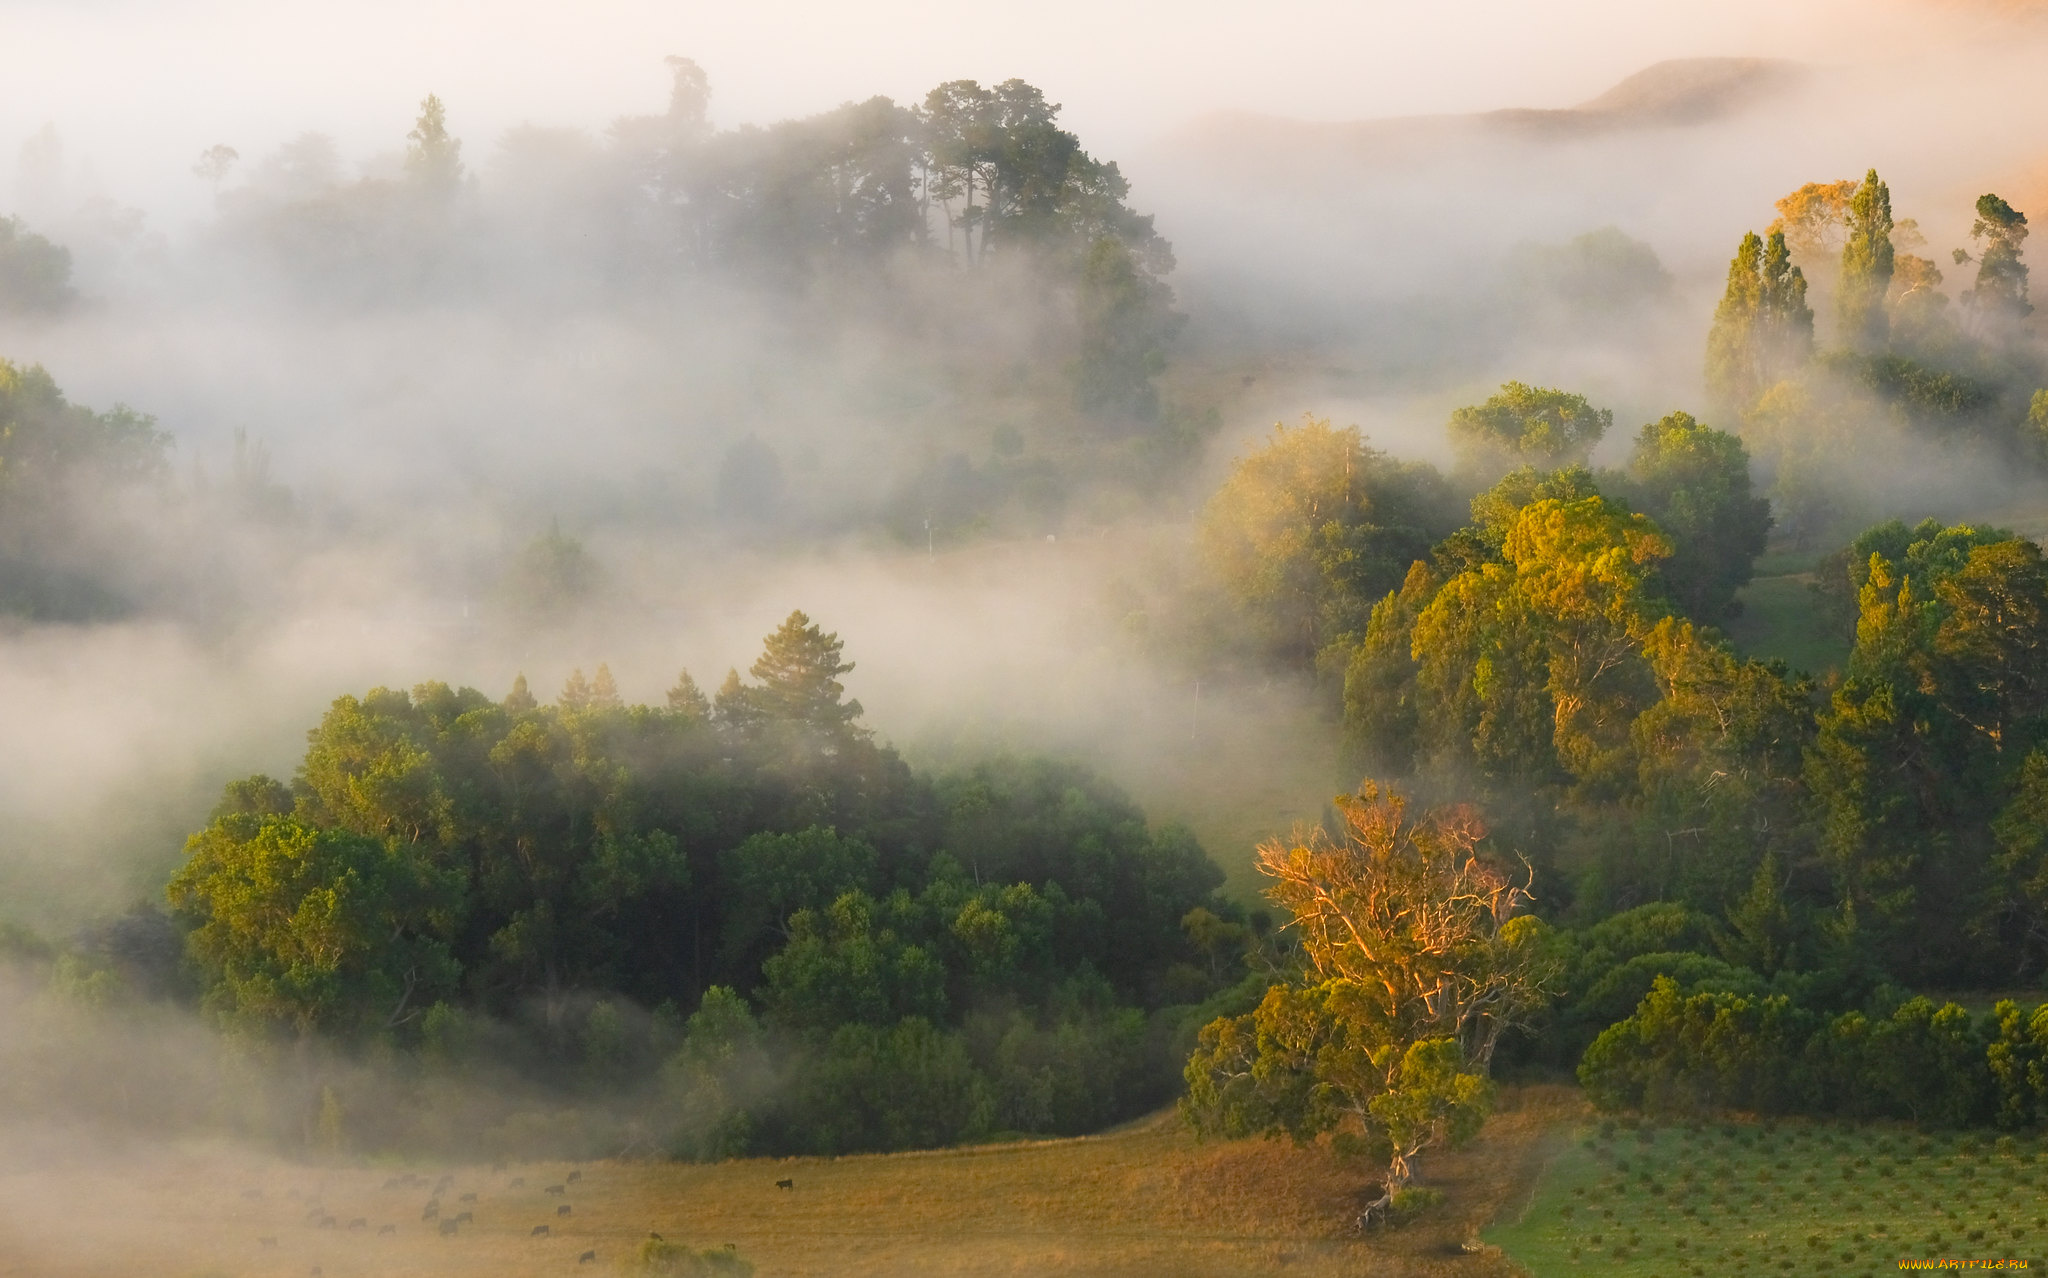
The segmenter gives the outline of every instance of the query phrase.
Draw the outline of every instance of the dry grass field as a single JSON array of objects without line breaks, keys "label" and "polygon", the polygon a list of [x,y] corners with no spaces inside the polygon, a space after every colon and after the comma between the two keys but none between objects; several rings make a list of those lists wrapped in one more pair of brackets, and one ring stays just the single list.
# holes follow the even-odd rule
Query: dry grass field
[{"label": "dry grass field", "polygon": [[[750,1161],[701,1166],[640,1162],[490,1166],[314,1166],[267,1160],[212,1145],[86,1158],[75,1152],[16,1159],[0,1175],[0,1275],[40,1278],[141,1275],[306,1278],[317,1265],[323,1278],[512,1276],[618,1272],[650,1230],[695,1247],[734,1246],[766,1278],[788,1275],[1216,1275],[1505,1275],[1515,1272],[1498,1253],[1461,1250],[1496,1213],[1526,1204],[1547,1133],[1583,1119],[1583,1103],[1567,1088],[1504,1089],[1502,1108],[1472,1147],[1434,1159],[1426,1174],[1448,1197],[1433,1215],[1390,1237],[1360,1240],[1348,1231],[1362,1188],[1358,1172],[1337,1166],[1325,1151],[1265,1142],[1197,1144],[1169,1113],[1100,1136],[897,1155]],[[420,1217],[434,1183],[446,1175],[440,1214],[474,1213],[451,1237]]]}]

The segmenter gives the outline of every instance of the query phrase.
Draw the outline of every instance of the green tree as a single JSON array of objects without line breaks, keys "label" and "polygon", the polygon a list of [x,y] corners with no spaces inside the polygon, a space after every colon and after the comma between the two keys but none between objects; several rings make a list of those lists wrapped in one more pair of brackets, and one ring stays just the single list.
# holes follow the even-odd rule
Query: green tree
[{"label": "green tree", "polygon": [[25,314],[48,314],[62,311],[77,299],[70,282],[72,262],[70,250],[28,230],[18,218],[0,216],[0,313]]},{"label": "green tree", "polygon": [[1375,601],[1399,584],[1409,565],[1455,523],[1440,478],[1426,467],[1402,463],[1367,446],[1356,427],[1340,429],[1312,416],[1295,428],[1277,424],[1264,446],[1241,459],[1205,509],[1200,534],[1204,558],[1233,598],[1259,618],[1275,646],[1304,664],[1335,644],[1346,648],[1363,633]]},{"label": "green tree", "polygon": [[1628,496],[1672,538],[1673,555],[1663,566],[1664,577],[1676,602],[1688,615],[1711,623],[1733,612],[1736,593],[1750,580],[1755,560],[1764,551],[1772,523],[1768,500],[1752,496],[1748,454],[1738,437],[1701,424],[1684,412],[1675,412],[1642,428],[1627,467]]},{"label": "green tree", "polygon": [[[2022,246],[2028,234],[2027,217],[1994,193],[1979,197],[1970,235],[1981,244],[1977,259],[1978,271],[1974,288],[1964,296],[1995,331],[2009,331],[2012,325],[2033,311],[2028,299],[2029,269],[2022,260]],[[1969,260],[1969,255],[1962,250],[1955,251],[1958,264]]]},{"label": "green tree", "polygon": [[169,883],[171,905],[194,922],[188,948],[209,979],[207,1007],[226,1018],[308,1034],[319,1031],[346,1036],[390,1031],[425,1013],[437,994],[452,989],[459,971],[446,939],[460,902],[460,883],[404,844],[341,830],[322,830],[292,816],[225,812],[187,842],[187,863]]},{"label": "green tree", "polygon": [[1747,232],[1730,264],[1727,284],[1707,340],[1706,385],[1713,400],[1735,411],[1745,411],[1765,389],[1795,372],[1811,355],[1814,317],[1806,301],[1807,284],[1801,268],[1793,265],[1783,232],[1772,230],[1767,241]]},{"label": "green tree", "polygon": [[1448,429],[1462,469],[1491,478],[1519,464],[1531,463],[1548,468],[1584,461],[1612,424],[1612,412],[1594,408],[1583,395],[1510,381],[1481,405],[1461,407],[1452,414]]},{"label": "green tree", "polygon": [[1185,319],[1172,311],[1172,290],[1142,269],[1133,252],[1117,238],[1104,236],[1090,247],[1080,273],[1077,298],[1080,352],[1071,371],[1080,407],[1140,421],[1152,420],[1158,413],[1158,394],[1152,380],[1165,368],[1165,348]]},{"label": "green tree", "polygon": [[842,661],[843,644],[835,633],[825,633],[800,610],[792,612],[778,629],[765,638],[763,653],[750,668],[750,674],[760,683],[746,690],[752,710],[763,722],[799,726],[833,739],[864,740],[868,731],[854,725],[863,712],[858,700],[846,700],[839,676],[851,672],[856,664]]},{"label": "green tree", "polygon": [[420,113],[412,130],[408,135],[409,143],[405,164],[408,177],[433,196],[445,199],[459,187],[463,177],[463,166],[460,156],[461,142],[449,133],[445,106],[437,96],[430,94],[420,102]]},{"label": "green tree", "polygon": [[1892,242],[1893,220],[1889,189],[1872,168],[1851,198],[1848,208],[1848,235],[1842,251],[1838,302],[1838,333],[1845,346],[1866,351],[1882,351],[1889,342],[1889,321],[1886,303],[1895,264],[1895,250]]},{"label": "green tree", "polygon": [[1299,981],[1271,986],[1257,1012],[1210,1023],[1188,1064],[1182,1113],[1203,1135],[1288,1135],[1300,1142],[1335,1131],[1341,1149],[1383,1161],[1388,1171],[1380,1208],[1415,1177],[1417,1155],[1475,1132],[1491,1098],[1486,1076],[1499,1035],[1528,1016],[1543,1000],[1542,924],[1521,912],[1528,893],[1482,855],[1485,828],[1469,808],[1438,809],[1411,820],[1403,800],[1369,782],[1337,805],[1346,825],[1341,841],[1317,827],[1300,844],[1271,839],[1259,849],[1259,869],[1275,881],[1267,895],[1293,915],[1306,967]]}]

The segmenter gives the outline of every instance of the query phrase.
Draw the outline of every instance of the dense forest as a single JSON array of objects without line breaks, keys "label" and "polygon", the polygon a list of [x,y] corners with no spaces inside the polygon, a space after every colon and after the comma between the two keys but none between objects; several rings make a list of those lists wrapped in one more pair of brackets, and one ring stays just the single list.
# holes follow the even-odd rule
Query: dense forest
[{"label": "dense forest", "polygon": [[[880,420],[936,383],[1012,414],[964,417],[890,487],[814,518],[775,447],[751,435],[719,451],[699,498],[720,553],[772,555],[816,533],[933,561],[940,546],[1051,541],[1052,513],[1163,522],[1186,535],[1128,612],[1120,643],[1180,680],[1307,688],[1362,786],[1255,853],[1266,903],[1226,895],[1216,849],[1076,760],[997,752],[917,769],[865,724],[840,639],[797,611],[710,694],[684,672],[659,705],[629,705],[605,664],[542,704],[522,674],[503,697],[432,681],[332,700],[290,776],[233,780],[150,899],[60,941],[13,925],[0,939],[34,1000],[116,1016],[195,1013],[231,1070],[185,1089],[189,1109],[304,1151],[460,1150],[455,1113],[496,1152],[557,1149],[699,1158],[920,1148],[1012,1134],[1089,1133],[1172,1102],[1204,1136],[1322,1138],[1386,1171],[1370,1220],[1418,1208],[1422,1157],[1479,1130],[1495,1076],[1578,1079],[1599,1107],[1692,1115],[1735,1109],[2025,1127],[2048,1121],[2048,1015],[1993,996],[2039,985],[2048,964],[2048,562],[2030,536],[1893,501],[1887,469],[1954,448],[2021,475],[2048,472],[2048,361],[2028,297],[2027,216],[1995,193],[1977,199],[1957,297],[1880,176],[1802,186],[1737,242],[1694,384],[1622,427],[1595,394],[1515,380],[1443,419],[1444,467],[1410,459],[1317,415],[1278,426],[1225,470],[1200,467],[1226,393],[1166,394],[1170,353],[1194,386],[1229,361],[1181,344],[1171,251],[1115,164],[1090,155],[1031,84],[948,81],[911,107],[881,97],[765,128],[712,129],[704,72],[676,58],[667,112],[618,120],[603,138],[527,127],[505,138],[486,182],[472,172],[438,97],[423,101],[401,171],[345,182],[331,141],[309,134],[246,170],[225,145],[201,158],[217,200],[203,243],[220,295],[279,289],[297,304],[376,316],[430,300],[746,314],[794,351],[782,381],[856,334],[884,349]],[[223,631],[263,606],[265,582],[216,572],[229,544],[311,547],[362,528],[306,509],[243,436],[227,478],[182,478],[152,417],[70,404],[45,369],[0,363],[0,611],[20,626],[187,614]],[[563,633],[625,575],[555,523],[460,575],[463,623],[512,645]],[[1614,230],[1519,252],[1501,271],[1544,315],[1613,316],[1672,286],[1649,247]],[[1812,567],[1804,601],[1841,659],[1803,670],[1730,638],[1767,554]],[[20,316],[77,308],[64,248],[0,221],[0,301]],[[66,1105],[63,1053],[32,1034],[12,1048],[12,1103]],[[764,375],[751,403],[769,418],[788,389]],[[654,536],[701,529],[664,508]]]}]

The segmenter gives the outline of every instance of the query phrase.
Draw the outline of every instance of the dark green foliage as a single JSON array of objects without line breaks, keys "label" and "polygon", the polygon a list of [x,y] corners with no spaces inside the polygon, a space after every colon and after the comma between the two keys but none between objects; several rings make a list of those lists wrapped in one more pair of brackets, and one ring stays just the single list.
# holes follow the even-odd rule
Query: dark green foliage
[{"label": "dark green foliage", "polygon": [[1080,352],[1072,370],[1077,400],[1082,408],[1136,421],[1149,421],[1158,415],[1158,394],[1151,380],[1165,368],[1165,349],[1184,319],[1171,310],[1172,294],[1166,285],[1143,270],[1132,250],[1117,238],[1103,237],[1090,247],[1077,282]]},{"label": "dark green foliage", "polygon": [[[1975,286],[1965,296],[1985,322],[2003,336],[2033,309],[2028,300],[2029,268],[2021,261],[2022,247],[2029,230],[2026,216],[1995,194],[1985,194],[1977,200],[1971,238],[1981,242]],[[1958,264],[1967,257],[1958,249]]]},{"label": "dark green foliage", "polygon": [[1755,560],[1763,552],[1772,523],[1768,501],[1752,495],[1748,455],[1737,437],[1698,423],[1688,414],[1679,411],[1643,427],[1627,468],[1626,496],[1673,538],[1674,552],[1662,569],[1672,595],[1685,614],[1703,622],[1715,622],[1732,611],[1736,592],[1749,582]]},{"label": "dark green foliage", "polygon": [[119,406],[103,414],[69,402],[42,366],[21,367],[0,359],[0,613],[71,622],[121,613],[128,605],[121,582],[129,561],[141,554],[143,532],[110,522],[101,512],[121,494],[158,481],[167,469],[168,436],[158,430],[154,419]]},{"label": "dark green foliage", "polygon": [[1937,1004],[1924,997],[1831,1015],[1812,1010],[1791,997],[1704,989],[1689,995],[1671,978],[1660,977],[1633,1013],[1607,1030],[1588,1048],[1578,1073],[1597,1107],[1665,1115],[1696,1115],[1734,1110],[1910,1120],[1929,1126],[1955,1127],[1993,1123],[2007,1128],[2038,1126],[2048,1115],[2041,1063],[2048,1048],[2048,1004],[2029,1013],[2007,1000],[1977,1019],[1955,1003]]},{"label": "dark green foliage", "polygon": [[72,264],[70,250],[28,230],[17,217],[0,217],[0,313],[25,314],[52,314],[66,309],[77,296],[70,284]]},{"label": "dark green foliage", "polygon": [[[1160,1101],[1174,1074],[1166,1034],[1147,1010],[1202,997],[1233,980],[1181,927],[1194,910],[1234,927],[1241,915],[1213,894],[1222,876],[1185,831],[1152,828],[1124,795],[1078,767],[1011,759],[939,779],[915,775],[858,724],[859,704],[843,697],[841,643],[797,612],[769,637],[750,684],[731,679],[710,716],[691,684],[664,709],[622,704],[603,665],[550,706],[434,684],[339,699],[320,723],[291,786],[258,776],[232,785],[171,886],[214,1012],[246,1029],[390,1043],[449,1064],[481,1057],[559,1087],[621,1086],[654,1070],[666,1054],[672,1146],[692,1158],[795,1149],[829,1152],[943,1143],[999,1129],[1082,1131]],[[697,1006],[677,1046],[673,1020],[632,1014],[632,1007]]]}]

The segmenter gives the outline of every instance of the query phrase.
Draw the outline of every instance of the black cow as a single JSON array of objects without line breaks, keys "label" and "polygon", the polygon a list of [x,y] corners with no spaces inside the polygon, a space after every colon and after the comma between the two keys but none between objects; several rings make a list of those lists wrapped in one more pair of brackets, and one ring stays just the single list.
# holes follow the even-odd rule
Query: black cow
[{"label": "black cow", "polygon": [[776,1188],[786,1190],[793,1190],[794,1186],[794,1179],[782,1179],[775,1182]]},{"label": "black cow", "polygon": [[443,1236],[450,1236],[456,1234],[459,1228],[459,1222],[454,1218],[439,1221],[439,1233]]},{"label": "black cow", "polygon": [[473,1223],[473,1212],[465,1211],[453,1218],[457,1224],[468,1223]]},{"label": "black cow", "polygon": [[380,1236],[387,1235],[395,1235],[396,1231],[395,1225],[387,1223],[379,1228],[378,1233]]},{"label": "black cow", "polygon": [[566,1192],[564,1184],[556,1184],[544,1187],[544,1193],[550,1195],[562,1195]]},{"label": "black cow", "polygon": [[583,1175],[580,1170],[572,1170],[565,1178],[567,1182],[575,1182],[581,1180]]},{"label": "black cow", "polygon": [[594,1249],[584,1251],[577,1260],[579,1264],[596,1262],[596,1253]]},{"label": "black cow", "polygon": [[323,1215],[318,1223],[318,1227],[322,1229],[332,1229],[337,1227],[337,1219],[331,1215]]},{"label": "black cow", "polygon": [[514,1177],[508,1184],[508,1188],[523,1188],[526,1184],[524,1177]]},{"label": "black cow", "polygon": [[565,1203],[557,1208],[557,1217],[568,1216],[572,1214],[572,1209],[571,1205]]},{"label": "black cow", "polygon": [[367,1228],[367,1222],[366,1218],[353,1218],[348,1223],[347,1228],[352,1231]]},{"label": "black cow", "polygon": [[439,1205],[437,1201],[429,1201],[422,1210],[421,1219],[426,1220],[438,1218],[439,1213]]},{"label": "black cow", "polygon": [[550,1227],[546,1224],[534,1226],[530,1233],[531,1237],[547,1236],[550,1232]]}]

